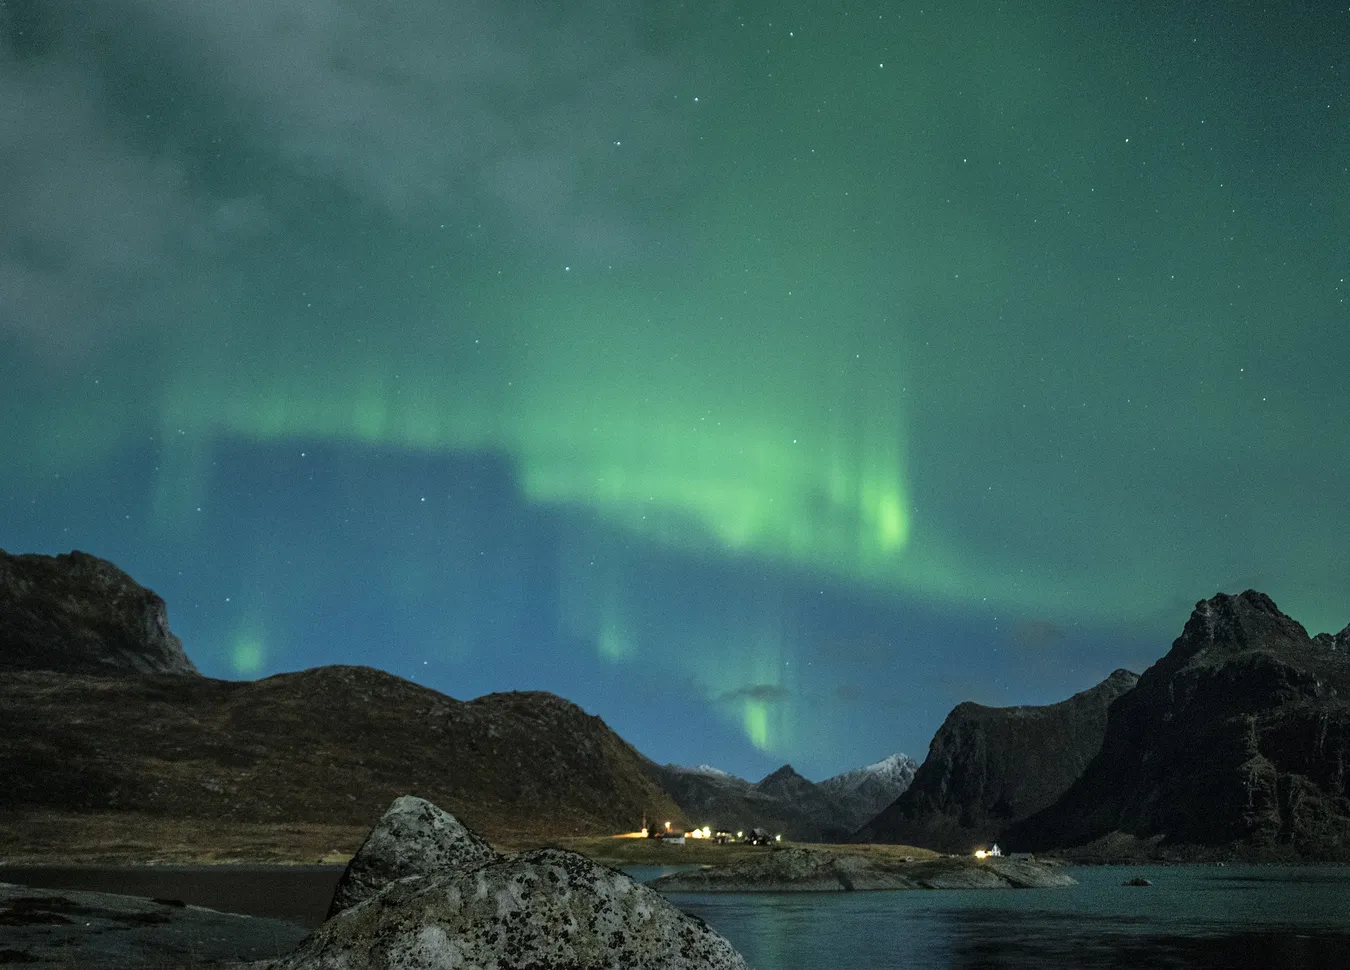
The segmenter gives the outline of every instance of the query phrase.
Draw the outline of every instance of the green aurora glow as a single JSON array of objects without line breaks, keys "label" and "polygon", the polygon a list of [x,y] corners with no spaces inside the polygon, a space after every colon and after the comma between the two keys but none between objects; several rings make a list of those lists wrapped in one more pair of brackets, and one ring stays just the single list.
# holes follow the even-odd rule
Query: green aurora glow
[{"label": "green aurora glow", "polygon": [[[295,77],[259,96],[246,51],[272,28],[261,7],[248,45],[210,17],[143,4],[153,68],[127,62],[124,48],[34,16],[57,39],[47,48],[0,15],[0,72],[42,104],[33,59],[86,79],[89,164],[133,182],[143,155],[153,212],[182,205],[149,259],[98,257],[88,276],[124,286],[67,312],[65,344],[0,318],[9,393],[0,484],[11,507],[38,507],[51,481],[75,479],[149,441],[159,457],[143,496],[159,548],[202,550],[235,543],[258,576],[283,558],[265,520],[220,537],[199,510],[224,505],[217,464],[231,443],[286,447],[328,442],[369,455],[501,456],[530,512],[559,515],[557,628],[599,663],[630,672],[657,658],[697,672],[686,685],[759,750],[824,760],[854,716],[841,705],[807,711],[809,647],[793,596],[842,591],[864,605],[1097,628],[1154,644],[1196,597],[1258,585],[1314,630],[1341,628],[1350,577],[1344,549],[1350,442],[1346,389],[1350,125],[1343,15],[1213,17],[1198,8],[1131,17],[1104,3],[1043,15],[973,4],[942,11],[764,5],[692,12],[564,13],[537,28],[512,20],[469,56],[431,56],[397,24],[375,38],[314,39],[314,68],[297,25]],[[254,591],[207,650],[236,675],[254,675],[298,654],[282,635],[285,595]],[[80,248],[28,237],[44,219],[9,224],[0,269],[34,258],[77,267]],[[415,561],[380,579],[388,604],[414,603],[432,580]],[[468,619],[439,649],[448,663],[495,662],[473,639],[491,624]],[[713,605],[671,562],[744,572]],[[134,191],[71,224],[138,226]],[[181,60],[201,39],[184,24],[216,41],[199,49],[239,67],[218,79]],[[307,90],[352,106],[350,132],[306,99]],[[38,545],[66,542],[61,511],[31,532]],[[225,214],[257,210],[246,231],[216,239]],[[956,647],[938,679],[976,682]],[[1119,664],[1085,645],[1081,668],[1103,674]],[[879,680],[908,665],[895,654],[866,676]],[[793,592],[760,590],[760,573]],[[453,74],[461,60],[490,78]]]}]

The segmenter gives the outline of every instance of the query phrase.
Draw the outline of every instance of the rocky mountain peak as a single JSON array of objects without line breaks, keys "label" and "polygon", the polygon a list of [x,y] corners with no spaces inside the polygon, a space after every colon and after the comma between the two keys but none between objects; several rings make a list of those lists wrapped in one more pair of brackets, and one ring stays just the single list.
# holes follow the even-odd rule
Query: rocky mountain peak
[{"label": "rocky mountain peak", "polygon": [[100,675],[197,673],[178,638],[169,630],[165,602],[113,564],[77,550],[64,555],[10,555],[0,549],[0,667]]},{"label": "rocky mountain peak", "polygon": [[901,796],[912,783],[919,765],[904,753],[895,753],[875,763],[834,776],[819,783],[818,787],[839,801],[849,811],[845,818],[852,830],[858,829]]},{"label": "rocky mountain peak", "polygon": [[1198,603],[1170,651],[1142,675],[1136,688],[1113,704],[1099,753],[1057,802],[1005,834],[1009,846],[1030,849],[1094,845],[1134,846],[1137,852],[1245,854],[1267,858],[1345,858],[1350,840],[1350,815],[1345,808],[1345,780],[1350,762],[1350,718],[1343,698],[1350,693],[1350,660],[1332,635],[1309,639],[1303,626],[1280,612],[1269,596],[1250,590],[1236,596],[1222,594]]},{"label": "rocky mountain peak", "polygon": [[1132,687],[1137,683],[1139,675],[1125,668],[1116,668],[1103,682],[1092,689],[1108,689],[1115,690],[1122,686],[1127,688]]},{"label": "rocky mountain peak", "polygon": [[1254,590],[1248,590],[1236,596],[1222,593],[1197,603],[1180,636],[1173,644],[1172,651],[1186,659],[1206,649],[1219,648],[1228,651],[1240,651],[1258,645],[1266,649],[1306,645],[1309,636],[1301,624],[1282,613],[1268,595]]},{"label": "rocky mountain peak", "polygon": [[785,764],[764,778],[754,786],[757,791],[782,797],[791,797],[795,794],[814,788],[813,784],[795,771],[790,764]]},{"label": "rocky mountain peak", "polygon": [[1067,790],[1100,749],[1112,703],[1133,689],[1138,677],[1128,670],[1118,670],[1097,685],[1052,705],[993,708],[966,701],[954,708],[933,738],[928,756],[902,794],[857,832],[858,840],[900,842],[952,852],[967,852],[1000,836],[1009,826],[1048,806]]},{"label": "rocky mountain peak", "polygon": [[1337,634],[1319,633],[1313,639],[1314,643],[1327,650],[1345,652],[1350,651],[1350,625]]}]

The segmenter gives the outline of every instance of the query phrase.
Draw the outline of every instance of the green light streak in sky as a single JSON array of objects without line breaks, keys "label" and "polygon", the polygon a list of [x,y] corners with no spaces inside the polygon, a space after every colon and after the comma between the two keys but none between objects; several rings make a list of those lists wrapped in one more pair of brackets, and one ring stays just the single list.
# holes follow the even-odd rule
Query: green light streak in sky
[{"label": "green light streak in sky", "polygon": [[262,637],[250,630],[241,630],[236,635],[232,645],[230,655],[232,668],[235,674],[241,677],[252,677],[264,668],[266,660],[266,652]]},{"label": "green light streak in sky", "polygon": [[769,751],[771,747],[770,743],[768,709],[767,705],[762,702],[748,700],[743,703],[743,725],[746,736],[756,748],[762,751]]},{"label": "green light streak in sky", "polygon": [[[200,504],[205,457],[191,445],[222,433],[263,440],[316,437],[427,450],[499,450],[514,456],[524,494],[536,503],[584,508],[631,533],[673,547],[751,555],[884,587],[893,582],[911,538],[912,524],[904,476],[902,410],[896,393],[878,393],[876,378],[850,354],[823,361],[814,326],[780,331],[759,319],[742,332],[691,333],[680,321],[707,312],[697,304],[655,313],[654,304],[615,286],[607,302],[590,295],[562,317],[539,306],[531,323],[490,341],[493,360],[476,375],[445,338],[416,361],[380,347],[328,347],[320,373],[297,370],[293,362],[306,351],[260,343],[232,357],[250,362],[234,374],[221,371],[210,351],[185,368],[163,403],[162,426],[168,449],[158,503],[162,520],[177,524]],[[622,634],[611,630],[606,653],[621,656]],[[560,296],[547,307],[567,305]]]}]

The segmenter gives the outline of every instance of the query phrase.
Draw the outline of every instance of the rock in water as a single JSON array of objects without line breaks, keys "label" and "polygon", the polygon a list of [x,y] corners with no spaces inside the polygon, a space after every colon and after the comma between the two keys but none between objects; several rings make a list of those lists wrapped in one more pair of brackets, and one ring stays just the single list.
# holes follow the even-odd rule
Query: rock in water
[{"label": "rock in water", "polygon": [[329,918],[373,895],[393,881],[412,875],[435,875],[447,872],[471,869],[497,858],[498,854],[483,840],[459,822],[454,816],[422,798],[406,795],[396,799],[377,823],[349,863],[338,884],[328,914]]},{"label": "rock in water", "polygon": [[759,857],[728,865],[678,872],[657,879],[650,885],[661,892],[771,892],[775,893],[941,889],[1003,889],[1063,887],[1077,884],[1058,868],[1027,859],[985,858],[949,856],[910,861],[826,850],[794,847],[771,851]]},{"label": "rock in water", "polygon": [[178,638],[169,631],[164,600],[109,562],[76,550],[68,555],[9,555],[0,549],[0,668],[31,670],[48,670],[103,676],[146,673],[197,674],[196,668],[186,655]]},{"label": "rock in water", "polygon": [[402,879],[322,925],[295,953],[273,965],[273,970],[449,970],[455,968],[610,970],[746,970],[746,964],[729,943],[697,919],[682,913],[654,891],[621,874],[563,850],[541,849],[498,859],[473,869]]}]

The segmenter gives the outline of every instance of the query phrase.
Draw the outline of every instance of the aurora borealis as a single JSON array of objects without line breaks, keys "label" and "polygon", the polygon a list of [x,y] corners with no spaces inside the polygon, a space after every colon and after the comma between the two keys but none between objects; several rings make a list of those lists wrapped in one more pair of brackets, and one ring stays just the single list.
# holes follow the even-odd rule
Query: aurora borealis
[{"label": "aurora borealis", "polygon": [[903,750],[917,757],[955,702],[1046,703],[1161,656],[1198,598],[1256,586],[1316,633],[1350,622],[1350,382],[1350,9],[1311,4],[1053,5],[584,2],[533,9],[490,0],[240,0],[236,3],[7,1],[0,4],[0,503],[0,548],[51,553],[77,548],[111,559],[168,600],[171,624],[205,674],[250,677],[324,663],[370,663],[465,699],[490,690],[548,689],[581,703],[655,760],[713,764],[754,777],[786,761],[817,778]]}]

